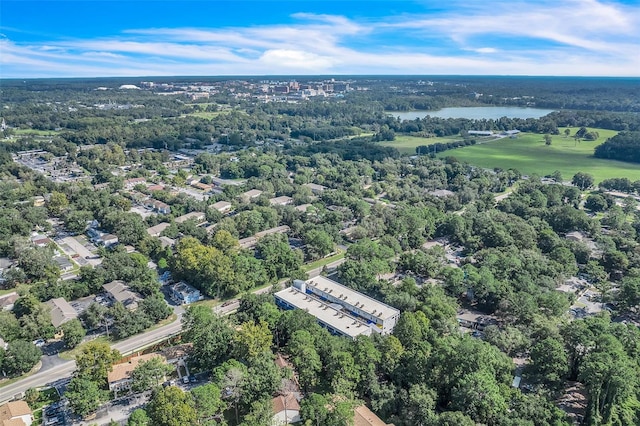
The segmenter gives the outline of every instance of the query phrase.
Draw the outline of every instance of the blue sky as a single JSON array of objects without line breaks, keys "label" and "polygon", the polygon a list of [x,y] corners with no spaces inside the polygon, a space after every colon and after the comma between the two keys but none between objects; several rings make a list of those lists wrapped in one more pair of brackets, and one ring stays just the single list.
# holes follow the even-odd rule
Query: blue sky
[{"label": "blue sky", "polygon": [[640,1],[540,0],[306,1],[204,1],[54,1],[2,0],[0,4],[0,78],[195,75],[285,75],[289,74],[546,75],[590,76],[640,76]]}]

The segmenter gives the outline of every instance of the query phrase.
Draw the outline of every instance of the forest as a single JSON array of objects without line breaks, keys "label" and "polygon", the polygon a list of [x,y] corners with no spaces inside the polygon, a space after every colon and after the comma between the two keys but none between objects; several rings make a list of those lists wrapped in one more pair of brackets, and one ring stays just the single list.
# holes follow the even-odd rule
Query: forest
[{"label": "forest", "polygon": [[[0,336],[9,346],[0,352],[1,369],[14,378],[33,368],[42,353],[30,342],[56,335],[46,303],[57,297],[70,301],[97,295],[106,283],[121,280],[141,298],[136,310],[93,302],[63,330],[65,350],[75,348],[77,367],[66,394],[76,415],[89,415],[110,398],[106,376],[112,363],[123,357],[103,342],[81,343],[86,334],[108,329],[112,343],[172,318],[173,306],[166,304],[160,277],[167,274],[196,288],[206,300],[185,308],[181,340],[193,344],[188,366],[207,379],[207,384],[184,391],[175,386],[158,386],[157,378],[169,373],[157,364],[145,364],[134,375],[132,392],[152,392],[148,405],[131,413],[128,425],[224,424],[250,426],[270,425],[272,397],[282,394],[285,378],[299,381],[302,425],[352,425],[354,407],[364,404],[387,423],[396,425],[617,426],[640,424],[640,216],[638,209],[639,182],[621,176],[596,183],[588,173],[523,176],[515,169],[482,169],[450,157],[405,156],[376,142],[402,135],[445,136],[473,130],[523,131],[554,136],[571,125],[586,139],[591,127],[621,131],[595,149],[596,157],[634,161],[639,127],[637,91],[621,100],[620,94],[638,82],[621,79],[554,81],[523,79],[433,77],[433,87],[416,78],[355,78],[351,85],[369,88],[305,102],[259,102],[233,94],[253,84],[210,80],[220,90],[204,102],[188,103],[183,95],[163,96],[148,90],[129,92],[116,89],[130,80],[55,80],[2,83],[4,139],[0,149],[0,256],[12,263],[2,276],[2,292],[19,292],[13,310],[0,311]],[[295,279],[306,279],[316,264],[324,275],[402,311],[392,335],[361,336],[353,340],[333,335],[306,312],[279,310],[272,294]],[[536,107],[564,108],[539,119],[470,120],[426,118],[402,122],[384,111],[486,104],[488,99],[468,96],[471,91],[494,94],[495,101],[519,106],[523,96],[536,93]],[[102,263],[75,268],[71,279],[54,262],[57,244],[34,245],[33,234],[82,236],[93,222],[120,242],[95,251]],[[59,182],[13,159],[18,151],[39,149],[38,159],[65,158],[86,172],[87,178]],[[141,199],[152,199],[171,207],[166,213],[140,214]],[[473,311],[489,321],[480,328],[464,327],[462,317]],[[218,316],[211,308],[238,299],[240,307],[230,316]],[[240,246],[240,241],[277,227],[286,227],[286,233],[263,236],[252,245]],[[189,166],[174,167],[171,163],[179,149]],[[329,271],[321,262],[338,255],[341,263]],[[203,221],[175,219],[193,212],[203,212]],[[208,185],[217,190],[195,191],[192,182]],[[231,209],[222,213],[213,204],[227,201]],[[149,227],[166,224],[158,236],[148,232]],[[244,199],[247,189],[260,192],[254,199]],[[273,203],[274,197],[290,197],[286,204]],[[111,102],[128,108],[97,108]],[[126,187],[133,177],[145,182]],[[228,178],[233,184],[214,184]]]}]

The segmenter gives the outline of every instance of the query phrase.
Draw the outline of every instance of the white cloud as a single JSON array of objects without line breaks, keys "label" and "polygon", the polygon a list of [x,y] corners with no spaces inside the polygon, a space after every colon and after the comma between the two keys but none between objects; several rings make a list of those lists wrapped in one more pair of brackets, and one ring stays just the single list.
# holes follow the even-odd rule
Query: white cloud
[{"label": "white cloud", "polygon": [[472,49],[474,51],[478,53],[487,54],[497,53],[498,51],[498,49],[490,47],[484,47],[480,48]]},{"label": "white cloud", "polygon": [[280,69],[289,70],[289,72],[302,71],[307,71],[321,73],[329,70],[335,61],[332,58],[298,50],[275,49],[266,51],[260,58],[260,62],[266,66],[266,69]]},{"label": "white cloud", "polygon": [[588,0],[573,0],[568,2],[517,2],[499,1],[460,3],[459,11],[427,15],[405,15],[359,21],[342,16],[301,13],[292,16],[299,23],[227,28],[153,28],[133,29],[107,37],[85,40],[47,40],[41,43],[16,43],[0,37],[0,77],[156,75],[252,75],[298,73],[313,74],[481,74],[638,76],[640,72],[640,8]]}]

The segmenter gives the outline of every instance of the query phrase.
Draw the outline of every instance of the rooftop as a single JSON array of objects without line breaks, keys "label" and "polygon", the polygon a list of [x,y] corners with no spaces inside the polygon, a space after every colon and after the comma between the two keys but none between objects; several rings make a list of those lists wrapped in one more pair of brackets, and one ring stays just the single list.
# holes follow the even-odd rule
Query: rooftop
[{"label": "rooftop", "polygon": [[293,287],[289,287],[274,294],[276,297],[299,309],[304,310],[326,325],[333,328],[343,334],[353,338],[359,335],[370,335],[372,331],[370,327],[350,316],[331,306],[303,293]]},{"label": "rooftop", "polygon": [[56,328],[69,321],[73,319],[77,318],[78,315],[75,309],[63,298],[57,298],[49,300],[46,304],[51,307],[51,319],[52,325]]},{"label": "rooftop", "polygon": [[300,407],[294,393],[288,392],[284,395],[278,395],[272,399],[272,404],[274,413],[278,413],[287,410],[292,410],[299,411]]},{"label": "rooftop", "polygon": [[312,190],[320,191],[324,191],[326,188],[325,186],[313,183],[309,183],[302,185]]},{"label": "rooftop", "polygon": [[263,193],[261,190],[253,189],[248,191],[247,191],[240,195],[244,196],[242,197],[250,198],[254,198],[259,196]]},{"label": "rooftop", "polygon": [[163,223],[158,224],[147,229],[147,233],[152,236],[157,235],[158,235],[168,227],[170,226],[170,224],[166,222],[161,222]]},{"label": "rooftop", "polygon": [[130,299],[135,301],[139,299],[137,295],[129,289],[127,285],[123,281],[117,280],[104,285],[103,286],[104,290],[111,294],[114,299],[119,302],[123,303]]},{"label": "rooftop", "polygon": [[13,418],[28,415],[32,415],[32,411],[28,405],[25,401],[19,400],[21,401],[14,401],[8,402],[0,406],[0,421],[3,421],[13,419]]},{"label": "rooftop", "polygon": [[212,207],[217,210],[223,210],[231,207],[232,205],[232,204],[226,201],[220,201],[213,204]]},{"label": "rooftop", "polygon": [[365,405],[360,405],[354,409],[354,426],[391,426],[383,421]]},{"label": "rooftop", "polygon": [[306,281],[307,288],[314,287],[322,292],[327,293],[336,298],[343,300],[347,304],[358,308],[363,311],[376,316],[384,320],[399,314],[398,310],[390,306],[379,301],[322,276],[318,276]]},{"label": "rooftop", "polygon": [[185,222],[189,220],[203,220],[205,217],[205,213],[201,212],[194,211],[178,217],[174,219],[176,223],[181,223]]},{"label": "rooftop", "polygon": [[150,353],[152,354],[148,354],[132,357],[127,363],[117,364],[112,366],[112,370],[108,374],[108,382],[111,383],[130,378],[133,371],[141,362],[146,362],[152,359],[157,357],[161,358],[164,363],[165,360],[163,356],[155,353]]},{"label": "rooftop", "polygon": [[270,204],[275,205],[284,205],[289,204],[293,202],[293,198],[292,198],[288,196],[278,196],[280,197],[276,197],[269,199]]}]

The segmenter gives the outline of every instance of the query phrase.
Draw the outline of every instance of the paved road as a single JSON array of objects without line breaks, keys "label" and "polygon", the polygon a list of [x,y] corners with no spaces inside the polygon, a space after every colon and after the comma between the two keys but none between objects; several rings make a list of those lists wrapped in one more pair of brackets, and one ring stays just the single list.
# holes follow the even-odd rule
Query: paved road
[{"label": "paved road", "polygon": [[[29,377],[12,384],[0,388],[0,404],[8,401],[14,398],[14,396],[23,392],[30,388],[47,386],[55,382],[68,377],[72,374],[75,369],[75,361],[60,361],[55,365],[48,364],[47,370],[42,370]],[[174,322],[158,328],[113,344],[112,348],[117,349],[122,355],[127,355],[150,346],[180,332],[182,328],[181,319],[185,309],[182,306],[174,307],[177,318]],[[216,307],[215,311],[221,315],[227,315],[235,311],[239,305],[239,301],[236,299],[231,301],[224,306]],[[272,288],[270,287],[254,291],[256,294],[267,292]],[[279,284],[284,285],[285,280]]]},{"label": "paved road", "polygon": [[324,266],[310,270],[307,272],[309,278],[313,278],[320,275],[324,267],[325,267],[330,271],[336,268],[346,261],[346,257],[344,257],[333,262],[329,263]]},{"label": "paved road", "polygon": [[[42,387],[69,376],[75,369],[75,361],[64,361],[45,370],[41,370],[37,373],[29,377],[12,384],[0,388],[0,404],[12,399],[14,396],[34,387]],[[143,348],[177,333],[181,331],[181,322],[179,318],[170,324],[161,327],[116,343],[112,347],[118,350],[124,355],[131,353],[136,350]]]}]

